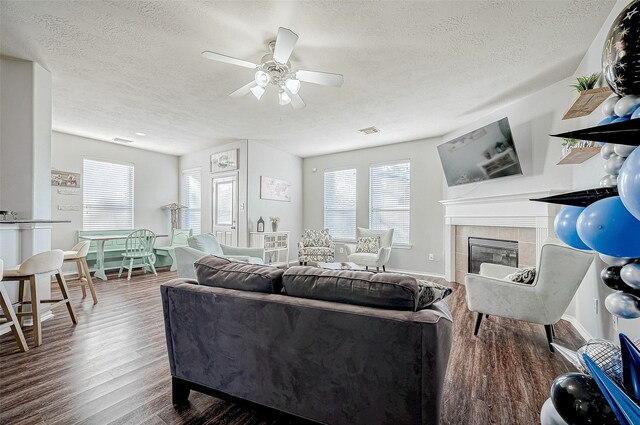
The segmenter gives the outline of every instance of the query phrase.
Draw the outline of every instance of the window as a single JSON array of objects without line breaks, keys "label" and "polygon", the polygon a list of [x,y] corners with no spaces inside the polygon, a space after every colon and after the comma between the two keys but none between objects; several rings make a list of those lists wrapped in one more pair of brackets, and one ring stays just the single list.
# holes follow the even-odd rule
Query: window
[{"label": "window", "polygon": [[370,197],[369,228],[378,230],[394,228],[393,243],[397,245],[408,245],[410,241],[410,161],[379,164],[370,166]]},{"label": "window", "polygon": [[347,170],[326,171],[324,175],[324,222],[325,228],[328,228],[333,239],[338,240],[346,240],[350,241],[355,240],[356,226],[356,169],[345,169]]},{"label": "window", "polygon": [[195,169],[182,171],[181,192],[181,204],[188,208],[181,210],[181,227],[184,229],[192,229],[194,235],[201,234],[201,173],[199,168]]},{"label": "window", "polygon": [[87,159],[83,159],[83,230],[133,229],[134,225],[134,168],[133,164],[117,163]]}]

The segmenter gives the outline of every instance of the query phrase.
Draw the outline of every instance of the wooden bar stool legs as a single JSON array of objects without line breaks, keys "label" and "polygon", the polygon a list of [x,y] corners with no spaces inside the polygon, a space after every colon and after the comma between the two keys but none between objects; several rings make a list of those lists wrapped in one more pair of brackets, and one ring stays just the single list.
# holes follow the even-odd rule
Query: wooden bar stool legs
[{"label": "wooden bar stool legs", "polygon": [[0,306],[7,321],[7,322],[0,324],[0,330],[10,326],[19,348],[22,352],[28,351],[28,347],[19,322],[4,286],[0,282]]},{"label": "wooden bar stool legs", "polygon": [[93,300],[94,305],[98,303],[98,299],[94,287],[92,279],[87,262],[85,257],[81,257],[83,258],[65,259],[65,263],[73,261],[76,265],[78,277],[79,280],[83,298],[87,297],[86,286],[88,286]]}]

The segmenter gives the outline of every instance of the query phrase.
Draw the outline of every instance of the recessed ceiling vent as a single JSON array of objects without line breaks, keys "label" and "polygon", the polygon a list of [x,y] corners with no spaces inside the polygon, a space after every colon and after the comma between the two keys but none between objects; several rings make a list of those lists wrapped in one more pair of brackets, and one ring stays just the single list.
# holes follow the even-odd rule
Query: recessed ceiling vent
[{"label": "recessed ceiling vent", "polygon": [[377,133],[380,131],[380,130],[373,126],[371,127],[370,127],[358,130],[360,132],[361,132],[366,135]]},{"label": "recessed ceiling vent", "polygon": [[134,143],[132,140],[125,139],[117,137],[113,139],[114,142],[119,143],[129,144]]}]

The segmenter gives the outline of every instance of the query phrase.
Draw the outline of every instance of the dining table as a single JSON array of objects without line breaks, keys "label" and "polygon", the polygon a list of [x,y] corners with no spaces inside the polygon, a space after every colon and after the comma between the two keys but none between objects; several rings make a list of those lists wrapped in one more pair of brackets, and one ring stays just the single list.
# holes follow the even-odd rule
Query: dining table
[{"label": "dining table", "polygon": [[[108,280],[105,270],[104,257],[104,242],[110,240],[123,240],[128,238],[129,234],[116,234],[114,235],[87,235],[79,236],[79,239],[92,241],[96,241],[96,262],[94,276],[105,281]],[[156,234],[156,238],[167,237],[169,236],[166,234]]]}]

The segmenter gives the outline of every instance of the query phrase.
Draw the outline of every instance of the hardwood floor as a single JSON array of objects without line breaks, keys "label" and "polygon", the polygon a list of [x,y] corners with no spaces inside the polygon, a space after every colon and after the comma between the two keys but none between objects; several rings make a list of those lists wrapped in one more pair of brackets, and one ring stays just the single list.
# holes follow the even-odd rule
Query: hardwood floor
[{"label": "hardwood floor", "polygon": [[[43,323],[43,345],[20,354],[10,333],[0,336],[0,424],[22,425],[31,424],[213,424],[239,425],[294,424],[298,422],[293,418],[241,403],[230,403],[192,391],[188,408],[176,409],[171,405],[170,378],[165,343],[159,285],[175,276],[173,272],[160,272],[157,278],[138,270],[130,282],[110,276],[108,283],[94,279],[99,302],[94,306],[90,297],[82,299],[80,288],[71,288],[71,296],[79,324],[73,327],[65,309],[57,309],[55,317]],[[478,338],[472,336],[474,316],[466,309],[463,286],[454,283],[455,291],[448,299],[454,318],[454,341],[446,381],[441,424],[538,424],[541,405],[548,396],[550,384],[557,375],[570,370],[559,356],[548,351],[543,327],[492,317],[483,320]],[[556,327],[557,341],[575,350],[583,340],[567,322],[561,321]],[[30,328],[25,328],[25,337],[32,348],[33,335]]]}]

